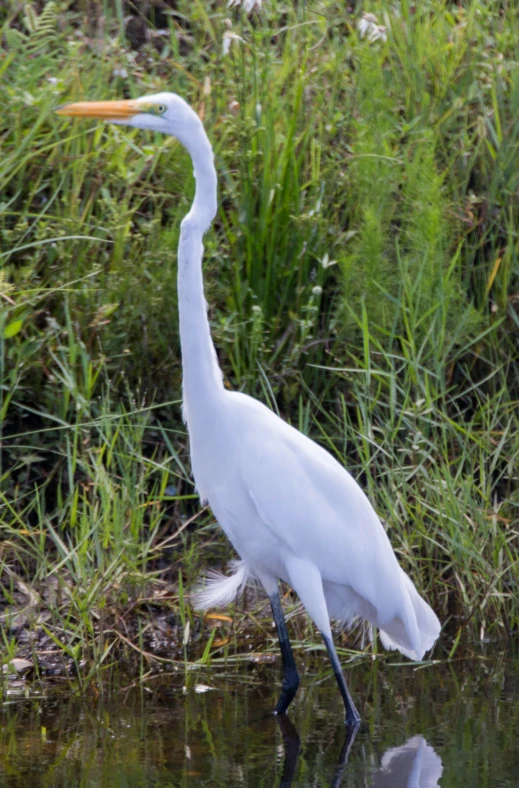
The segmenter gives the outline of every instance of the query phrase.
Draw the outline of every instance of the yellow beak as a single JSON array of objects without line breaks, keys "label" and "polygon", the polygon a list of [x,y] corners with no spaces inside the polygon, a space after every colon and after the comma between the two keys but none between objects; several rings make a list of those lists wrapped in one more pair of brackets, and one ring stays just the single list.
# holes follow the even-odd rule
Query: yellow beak
[{"label": "yellow beak", "polygon": [[60,115],[75,117],[92,118],[111,120],[122,120],[130,118],[143,111],[142,105],[138,102],[134,100],[118,100],[114,101],[101,101],[81,102],[62,105],[56,108],[55,112]]}]

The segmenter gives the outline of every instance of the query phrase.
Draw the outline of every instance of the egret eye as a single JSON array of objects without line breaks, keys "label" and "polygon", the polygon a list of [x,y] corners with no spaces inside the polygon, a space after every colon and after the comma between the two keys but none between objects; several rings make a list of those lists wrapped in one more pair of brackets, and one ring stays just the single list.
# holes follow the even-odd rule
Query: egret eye
[{"label": "egret eye", "polygon": [[163,104],[159,104],[158,106],[157,104],[156,110],[158,114],[163,114],[166,110],[166,106]]}]

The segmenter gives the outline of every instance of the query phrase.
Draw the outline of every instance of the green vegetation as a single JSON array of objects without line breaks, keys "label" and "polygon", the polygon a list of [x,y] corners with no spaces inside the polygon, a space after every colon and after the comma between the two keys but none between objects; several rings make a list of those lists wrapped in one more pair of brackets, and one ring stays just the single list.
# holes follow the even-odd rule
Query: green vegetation
[{"label": "green vegetation", "polygon": [[[0,11],[0,143],[0,430],[0,560],[4,649],[8,658],[24,653],[56,649],[58,663],[84,685],[121,655],[136,655],[143,673],[153,666],[228,658],[241,651],[236,632],[203,629],[184,598],[203,566],[225,563],[232,553],[207,510],[200,512],[189,475],[188,440],[181,420],[175,265],[179,224],[191,201],[193,182],[189,158],[176,141],[119,127],[63,121],[52,110],[65,100],[135,96],[170,88],[197,106],[214,146],[220,181],[220,206],[215,226],[207,236],[205,278],[214,338],[228,385],[261,398],[333,452],[362,483],[386,525],[401,562],[444,621],[446,653],[481,636],[502,637],[516,631],[519,619],[518,570],[518,254],[519,22],[514,1],[469,0],[463,5],[432,0],[390,11],[387,3],[368,2],[348,13],[341,2],[283,3],[272,0],[249,15],[221,0],[148,4],[145,17],[131,1],[66,0],[34,4],[6,3]],[[363,11],[376,12],[388,35],[372,42],[356,30]],[[236,615],[269,645],[260,620],[239,604]],[[300,641],[312,643],[312,629],[298,618],[291,622]]]}]

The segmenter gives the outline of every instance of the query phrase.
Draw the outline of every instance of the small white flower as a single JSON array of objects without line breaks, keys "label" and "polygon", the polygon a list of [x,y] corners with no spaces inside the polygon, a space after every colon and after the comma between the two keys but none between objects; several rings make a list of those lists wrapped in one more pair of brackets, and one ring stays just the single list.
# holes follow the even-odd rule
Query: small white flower
[{"label": "small white flower", "polygon": [[357,24],[357,28],[359,31],[361,37],[363,37],[366,33],[373,25],[377,25],[378,21],[377,17],[371,13],[364,13],[362,17]]},{"label": "small white flower", "polygon": [[328,253],[325,253],[320,261],[321,264],[324,269],[326,269],[336,264],[337,262],[336,260],[330,259]]},{"label": "small white flower", "polygon": [[249,15],[254,9],[260,10],[262,5],[262,0],[228,0],[228,7],[238,7],[242,6],[245,12]]},{"label": "small white flower", "polygon": [[58,78],[54,77],[47,77],[47,81],[52,85],[57,85],[60,80]]},{"label": "small white flower", "polygon": [[234,40],[241,41],[243,42],[243,38],[240,36],[230,31],[226,31],[223,36],[222,47],[222,52],[225,57],[229,52],[231,45]]},{"label": "small white flower", "polygon": [[126,69],[122,67],[115,67],[112,72],[113,77],[114,76],[118,76],[123,78],[127,78],[128,77],[128,73]]},{"label": "small white flower", "polygon": [[378,18],[373,14],[369,13],[365,13],[357,23],[357,27],[360,37],[362,38],[366,37],[369,43],[372,43],[378,40],[387,41],[387,34],[385,26],[381,25],[378,25]]}]

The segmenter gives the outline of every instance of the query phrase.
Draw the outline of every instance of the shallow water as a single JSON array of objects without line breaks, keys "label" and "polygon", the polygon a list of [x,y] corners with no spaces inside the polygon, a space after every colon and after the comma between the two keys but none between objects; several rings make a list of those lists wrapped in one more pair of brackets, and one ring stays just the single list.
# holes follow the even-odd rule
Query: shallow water
[{"label": "shallow water", "polygon": [[[0,785],[25,788],[87,786],[129,788],[179,786],[333,786],[373,788],[417,788],[491,786],[519,786],[519,660],[516,655],[493,654],[491,649],[479,658],[417,669],[410,665],[360,663],[346,673],[364,722],[353,741],[347,741],[341,702],[332,675],[323,672],[325,655],[307,660],[298,697],[291,707],[288,720],[278,720],[268,713],[274,707],[280,679],[278,666],[252,664],[226,670],[216,668],[190,676],[191,689],[183,691],[184,677],[155,678],[139,688],[122,679],[119,688],[99,697],[92,693],[87,699],[70,696],[66,690],[46,689],[42,698],[34,687],[28,698],[15,693],[4,696],[1,712],[0,753]],[[213,689],[200,690],[201,682]]]}]

